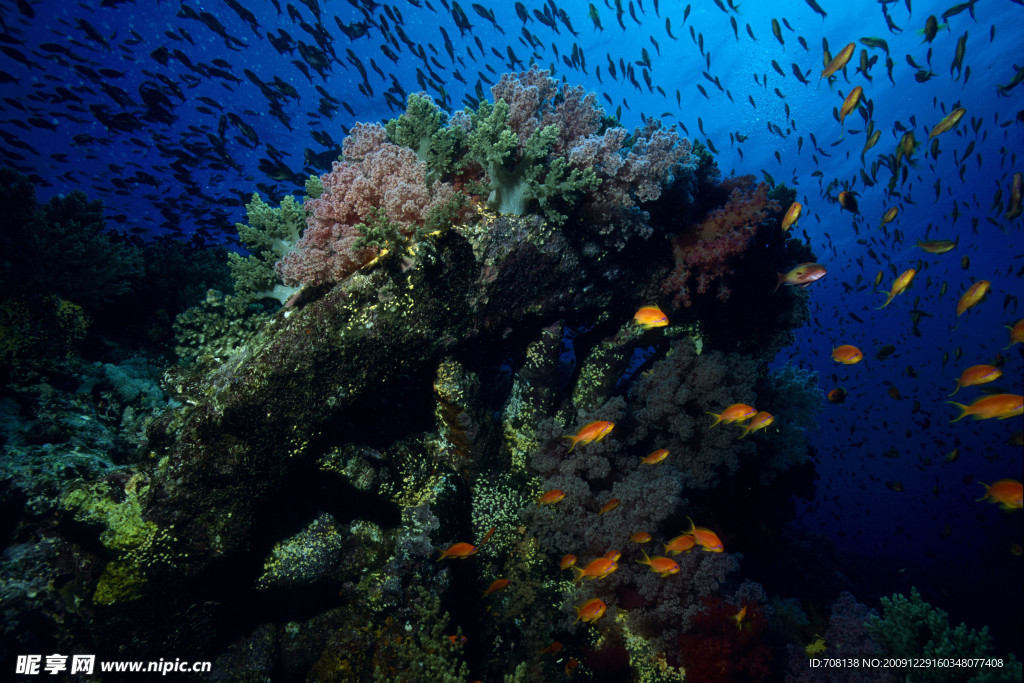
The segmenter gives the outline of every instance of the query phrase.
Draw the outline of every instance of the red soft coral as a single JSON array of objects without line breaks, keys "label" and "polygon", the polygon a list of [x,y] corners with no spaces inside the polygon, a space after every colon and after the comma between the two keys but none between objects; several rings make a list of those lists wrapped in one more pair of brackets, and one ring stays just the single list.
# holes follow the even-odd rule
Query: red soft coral
[{"label": "red soft coral", "polygon": [[[726,602],[717,596],[705,596],[701,612],[692,619],[690,632],[680,637],[679,641],[682,651],[682,663],[686,671],[686,680],[695,682],[728,683],[732,681],[759,681],[767,679],[770,673],[771,649],[761,641],[766,625],[763,609],[757,602],[744,600],[742,606],[738,607]],[[746,611],[738,624],[736,617],[744,607]]]},{"label": "red soft coral", "polygon": [[763,183],[754,184],[754,176],[744,176],[724,182],[723,186],[733,188],[725,205],[709,213],[705,220],[673,239],[675,268],[663,284],[665,294],[674,293],[674,305],[692,305],[692,279],[697,280],[695,293],[705,294],[714,282],[718,284],[717,297],[722,301],[727,301],[731,290],[721,279],[733,272],[732,260],[747,249],[760,225],[770,213],[781,211],[778,203],[768,198],[768,186]]},{"label": "red soft coral", "polygon": [[384,129],[381,125],[356,124],[343,144],[345,160],[334,163],[331,171],[321,177],[324,188],[322,197],[307,201],[306,208],[311,211],[306,230],[294,249],[277,264],[277,272],[287,284],[315,285],[340,281],[372,260],[380,252],[376,246],[357,247],[357,241],[363,236],[357,226],[370,220],[372,209],[379,209],[401,234],[409,238],[425,223],[429,212],[444,205],[454,197],[456,191],[445,182],[428,186],[425,178],[426,164],[418,159],[413,150],[387,142]]}]

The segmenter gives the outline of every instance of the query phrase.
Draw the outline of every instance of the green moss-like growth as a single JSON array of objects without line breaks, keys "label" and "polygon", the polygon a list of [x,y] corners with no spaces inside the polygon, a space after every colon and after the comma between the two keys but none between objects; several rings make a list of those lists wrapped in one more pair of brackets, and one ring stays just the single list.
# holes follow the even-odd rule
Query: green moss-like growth
[{"label": "green moss-like growth", "polygon": [[916,589],[912,587],[910,597],[900,594],[881,599],[883,613],[881,617],[871,616],[865,626],[888,657],[912,659],[963,659],[968,658],[1001,659],[1003,667],[994,667],[904,669],[902,673],[907,679],[924,682],[967,681],[974,683],[994,681],[1021,681],[1022,666],[1012,655],[1008,658],[998,658],[993,652],[991,639],[987,626],[975,631],[963,623],[955,627],[950,626],[948,614],[924,601]]},{"label": "green moss-like growth", "polygon": [[244,296],[223,294],[216,290],[208,290],[205,299],[177,316],[174,325],[176,346],[175,350],[179,358],[189,364],[219,364],[238,351],[255,332],[270,319],[271,313],[259,304]]},{"label": "green moss-like growth", "polygon": [[377,683],[412,683],[422,681],[442,683],[461,683],[469,679],[468,667],[460,656],[462,645],[457,641],[461,636],[461,629],[456,629],[454,645],[446,633],[449,617],[447,613],[440,610],[440,601],[436,595],[421,587],[416,587],[413,608],[414,616],[411,623],[405,625],[406,635],[396,643],[382,648],[377,659],[373,680]]},{"label": "green moss-like growth", "polygon": [[123,500],[116,500],[108,485],[101,481],[84,485],[66,494],[60,501],[60,507],[72,514],[76,521],[101,527],[99,540],[115,557],[107,564],[97,582],[93,596],[94,603],[108,605],[137,599],[142,596],[154,571],[172,568],[176,559],[172,547],[178,542],[170,529],[164,529],[143,519],[142,499],[146,489],[142,475],[135,475],[125,486]]}]

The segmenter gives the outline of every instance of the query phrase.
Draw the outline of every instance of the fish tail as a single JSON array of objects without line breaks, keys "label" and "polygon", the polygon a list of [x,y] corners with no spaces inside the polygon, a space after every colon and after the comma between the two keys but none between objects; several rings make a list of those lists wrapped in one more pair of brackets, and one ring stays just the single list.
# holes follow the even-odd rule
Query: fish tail
[{"label": "fish tail", "polygon": [[572,569],[577,575],[574,581],[578,583],[581,581],[585,573],[583,570],[576,566],[573,566]]},{"label": "fish tail", "polygon": [[567,435],[562,438],[566,438],[572,440],[572,443],[569,448],[567,452],[572,452],[578,440],[574,435]]},{"label": "fish tail", "polygon": [[985,489],[985,494],[980,498],[975,500],[975,502],[980,502],[985,500],[989,497],[990,493],[990,489],[989,485],[979,481],[978,484],[982,485]]},{"label": "fish tail", "polygon": [[709,412],[706,413],[716,418],[715,420],[716,421],[711,424],[709,428],[712,428],[721,422],[722,420],[721,416],[718,414],[716,414]]},{"label": "fish tail", "polygon": [[688,516],[687,515],[687,520],[689,521],[691,525],[691,529],[689,531],[685,532],[684,533],[693,535],[692,534],[696,531],[696,527],[695,524],[692,519]]},{"label": "fish tail", "polygon": [[777,273],[778,277],[777,284],[775,288],[771,294],[775,294],[779,288],[785,281],[785,275],[781,273]]},{"label": "fish tail", "polygon": [[738,438],[739,439],[743,439],[751,430],[751,428],[749,424],[745,426],[742,433]]},{"label": "fish tail", "polygon": [[641,549],[641,553],[643,557],[643,560],[637,560],[636,562],[640,564],[650,564],[650,558],[643,549]]},{"label": "fish tail", "polygon": [[957,393],[960,387],[961,389],[959,379],[956,380],[957,385],[955,391],[950,394],[947,396],[952,396]]},{"label": "fish tail", "polygon": [[966,417],[969,413],[969,407],[965,405],[959,403],[953,402],[946,402],[957,407],[961,410],[961,414],[949,422],[955,422]]}]

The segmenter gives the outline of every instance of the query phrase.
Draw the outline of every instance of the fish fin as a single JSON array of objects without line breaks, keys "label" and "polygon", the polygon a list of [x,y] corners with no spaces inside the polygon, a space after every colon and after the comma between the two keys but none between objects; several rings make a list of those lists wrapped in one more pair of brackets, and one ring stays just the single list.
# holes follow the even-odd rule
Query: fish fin
[{"label": "fish fin", "polygon": [[955,380],[957,384],[956,389],[950,394],[947,396],[952,396],[957,393],[960,387],[961,389],[959,379],[958,379],[956,380]]},{"label": "fish fin", "polygon": [[716,414],[709,412],[706,413],[716,418],[715,420],[716,421],[711,424],[709,428],[712,428],[721,422],[722,420],[721,416],[718,414]]},{"label": "fish fin", "polygon": [[775,294],[778,290],[780,286],[784,283],[785,279],[785,275],[781,273],[777,273],[778,277],[777,284],[775,288],[771,294]]},{"label": "fish fin", "polygon": [[954,419],[949,421],[952,423],[956,422],[962,419],[968,415],[969,407],[963,404],[958,403],[954,402],[945,402],[951,404],[957,407],[962,411],[960,415]]}]

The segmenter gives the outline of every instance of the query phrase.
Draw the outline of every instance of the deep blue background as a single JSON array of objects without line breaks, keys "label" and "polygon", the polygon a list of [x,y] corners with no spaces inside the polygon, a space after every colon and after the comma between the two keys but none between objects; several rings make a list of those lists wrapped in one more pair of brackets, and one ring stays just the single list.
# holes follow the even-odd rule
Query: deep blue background
[{"label": "deep blue background", "polygon": [[[461,5],[473,28],[461,36],[448,2],[421,0],[384,4],[341,2],[244,2],[259,24],[252,28],[225,2],[3,2],[0,158],[37,178],[40,200],[78,188],[105,202],[114,227],[149,235],[169,233],[226,242],[243,216],[243,202],[258,186],[275,202],[300,186],[270,179],[259,168],[275,149],[294,177],[325,170],[303,156],[331,151],[354,121],[380,121],[398,114],[383,96],[390,89],[398,101],[422,88],[455,109],[510,68],[507,47],[525,64],[534,60],[568,82],[602,93],[601,102],[628,127],[654,116],[714,145],[722,173],[756,174],[795,186],[805,211],[795,232],[806,236],[829,275],[812,286],[812,320],[780,358],[819,372],[823,393],[840,384],[850,393],[844,405],[826,404],[811,438],[819,453],[817,498],[801,504],[797,524],[824,534],[845,551],[906,570],[890,579],[894,589],[927,584],[936,603],[962,601],[959,612],[994,622],[1007,603],[1019,614],[1021,558],[1010,553],[1010,544],[1021,542],[1021,516],[975,500],[984,492],[977,482],[1022,477],[1022,449],[1007,443],[1022,420],[948,423],[958,412],[945,402],[958,374],[969,365],[992,362],[1009,341],[1005,326],[1020,318],[1021,219],[1004,219],[1011,174],[1021,170],[1023,86],[1000,98],[996,85],[1010,83],[1024,33],[1024,7],[1012,0],[982,0],[969,12],[952,15],[929,46],[919,32],[929,14],[942,15],[954,2],[841,2],[821,1],[829,16],[819,16],[803,0],[744,1],[737,12],[726,12],[710,0],[690,4],[626,1],[619,26],[613,4],[595,1],[603,30],[594,27],[585,1],[548,4],[548,12],[564,11],[577,35],[556,16],[557,33],[533,15],[546,9],[542,2],[523,2],[531,18],[524,26],[510,3],[489,3],[502,34],[466,2]],[[280,54],[265,36],[280,30],[312,46],[319,28],[331,61],[324,77],[299,71],[300,53]],[[886,196],[890,170],[871,167],[895,149],[901,128],[911,129],[923,144],[896,195]],[[884,51],[860,45],[846,71],[831,84],[819,81],[825,39],[832,52],[866,36],[886,39],[892,64],[890,81]],[[861,159],[867,106],[847,117],[845,135],[833,114],[853,85],[861,85],[882,139]],[[881,269],[885,288],[907,267],[920,268],[913,286],[884,310],[872,282]],[[982,277],[993,283],[991,296],[957,323],[954,304],[965,289]],[[939,158],[928,157],[927,131],[957,105],[968,109],[957,129],[939,136]],[[270,116],[270,103],[244,69],[266,84],[277,78],[295,88],[299,98],[279,97],[284,117]],[[148,120],[139,89],[146,82],[164,92],[173,121]],[[105,129],[88,105],[133,113],[140,125],[129,132]],[[1006,350],[1002,389],[1022,392],[1022,352],[1019,346]],[[829,350],[842,342],[862,347],[867,361],[849,368],[832,363]],[[946,255],[929,255],[914,246],[915,240],[960,237],[959,247]],[[846,185],[859,193],[860,216],[841,212],[834,197]],[[638,86],[608,73],[608,61],[633,63]],[[950,69],[958,37],[967,34],[963,73]],[[317,85],[340,103],[331,117],[320,112]],[[862,49],[878,59],[866,76],[856,71]],[[193,16],[203,11],[216,17],[230,40]],[[879,218],[892,205],[901,209],[896,220],[881,231]],[[908,57],[935,76],[919,84]],[[771,18],[783,21],[784,47],[772,36]],[[911,333],[911,310],[923,311],[918,337]],[[651,85],[644,83],[642,49],[649,53]],[[887,343],[897,350],[883,362],[873,357]],[[246,140],[236,121],[251,126],[259,142]],[[220,117],[228,121],[222,147],[216,141]],[[976,387],[957,394],[966,403],[981,395]],[[412,52],[398,28],[411,44],[423,47],[426,63]],[[442,28],[451,39],[455,61],[445,51]],[[570,67],[574,45],[586,62]],[[793,63],[807,76],[808,86],[793,76]],[[861,169],[878,182],[871,188],[861,181]],[[151,53],[167,47],[166,66]],[[730,132],[748,137],[741,145],[730,141]],[[701,75],[706,70],[732,97]],[[524,28],[540,45],[528,48]],[[887,28],[885,10],[901,33]],[[956,462],[944,459],[957,446]],[[885,485],[899,480],[904,492]]]}]

